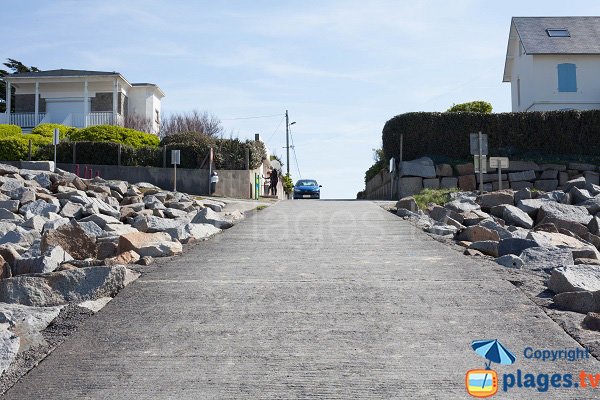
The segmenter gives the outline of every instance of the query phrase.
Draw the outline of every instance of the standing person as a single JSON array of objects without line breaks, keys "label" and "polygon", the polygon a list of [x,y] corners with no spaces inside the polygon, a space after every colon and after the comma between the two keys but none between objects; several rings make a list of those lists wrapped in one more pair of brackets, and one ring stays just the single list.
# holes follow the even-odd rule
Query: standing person
[{"label": "standing person", "polygon": [[273,169],[271,173],[270,180],[270,189],[272,194],[276,196],[277,196],[278,173],[279,172],[275,169]]},{"label": "standing person", "polygon": [[216,190],[216,184],[218,183],[219,179],[218,175],[216,171],[213,171],[211,176],[210,183],[210,195],[212,195]]}]

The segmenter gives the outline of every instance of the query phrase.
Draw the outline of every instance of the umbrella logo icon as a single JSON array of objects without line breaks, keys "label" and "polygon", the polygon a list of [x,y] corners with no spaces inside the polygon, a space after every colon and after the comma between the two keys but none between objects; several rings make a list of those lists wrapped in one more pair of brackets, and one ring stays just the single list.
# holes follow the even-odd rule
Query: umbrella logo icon
[{"label": "umbrella logo icon", "polygon": [[515,355],[498,341],[499,340],[477,340],[472,342],[471,346],[476,353],[486,359],[485,369],[477,369],[468,371],[466,375],[466,384],[467,392],[472,396],[480,398],[484,398],[492,396],[496,394],[498,389],[498,382],[497,373],[490,368],[492,363],[510,365],[514,363],[516,359]]}]

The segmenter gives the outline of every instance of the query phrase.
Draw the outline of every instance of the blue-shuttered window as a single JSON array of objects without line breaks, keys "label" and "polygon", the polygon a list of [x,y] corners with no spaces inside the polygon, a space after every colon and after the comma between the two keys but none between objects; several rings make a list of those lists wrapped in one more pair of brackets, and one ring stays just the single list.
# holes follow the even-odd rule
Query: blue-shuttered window
[{"label": "blue-shuttered window", "polygon": [[561,64],[558,64],[558,88],[559,92],[577,92],[576,66],[575,64],[569,63],[565,63]]}]

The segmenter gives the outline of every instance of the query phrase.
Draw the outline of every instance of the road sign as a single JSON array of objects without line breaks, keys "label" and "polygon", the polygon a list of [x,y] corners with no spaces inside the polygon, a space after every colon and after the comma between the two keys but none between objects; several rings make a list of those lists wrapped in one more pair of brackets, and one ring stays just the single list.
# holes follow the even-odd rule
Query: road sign
[{"label": "road sign", "polygon": [[60,136],[59,138],[60,132],[58,128],[54,128],[53,133],[53,145],[57,146],[60,142]]},{"label": "road sign", "polygon": [[480,163],[480,158],[477,154],[474,157],[474,163],[475,173],[487,173],[487,160],[485,155],[482,156],[481,162]]},{"label": "road sign", "polygon": [[171,157],[172,164],[177,165],[181,164],[180,163],[180,150],[172,150]]},{"label": "road sign", "polygon": [[470,151],[471,155],[480,155],[478,154],[487,155],[488,153],[488,134],[481,134],[481,154],[479,148],[479,133],[470,133]]},{"label": "road sign", "polygon": [[490,169],[491,168],[508,168],[509,166],[509,161],[508,157],[490,157],[489,162]]},{"label": "road sign", "polygon": [[395,172],[396,168],[395,158],[392,157],[390,160],[389,171],[391,173]]}]

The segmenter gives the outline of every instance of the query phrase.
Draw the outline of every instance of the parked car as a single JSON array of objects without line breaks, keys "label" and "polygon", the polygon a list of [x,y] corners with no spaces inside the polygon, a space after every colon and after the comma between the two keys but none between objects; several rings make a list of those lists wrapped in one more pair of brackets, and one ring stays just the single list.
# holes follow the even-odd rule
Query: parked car
[{"label": "parked car", "polygon": [[294,199],[301,199],[305,198],[320,199],[320,188],[323,186],[318,184],[316,180],[310,179],[302,179],[297,181],[294,187]]}]

